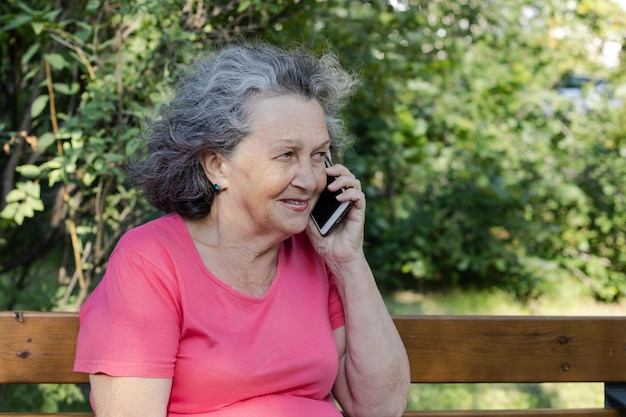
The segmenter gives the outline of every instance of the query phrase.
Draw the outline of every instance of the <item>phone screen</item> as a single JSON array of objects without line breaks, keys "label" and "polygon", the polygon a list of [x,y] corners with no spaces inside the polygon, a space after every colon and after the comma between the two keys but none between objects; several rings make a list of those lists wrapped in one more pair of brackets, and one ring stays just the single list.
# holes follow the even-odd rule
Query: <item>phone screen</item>
[{"label": "phone screen", "polygon": [[[334,212],[340,207],[341,203],[336,200],[336,196],[340,194],[341,190],[335,192],[331,192],[326,187],[321,194],[313,210],[312,215],[320,225],[326,224],[330,219]],[[327,185],[334,181],[334,177],[327,176]]]},{"label": "phone screen", "polygon": [[[320,195],[316,204],[311,214],[311,216],[320,233],[324,236],[331,232],[335,226],[339,223],[350,208],[350,202],[341,202],[337,201],[336,196],[340,194],[342,190],[332,192],[325,188]],[[334,181],[334,177],[327,176],[327,185]],[[331,166],[332,164],[328,158],[326,160],[326,166]]]}]

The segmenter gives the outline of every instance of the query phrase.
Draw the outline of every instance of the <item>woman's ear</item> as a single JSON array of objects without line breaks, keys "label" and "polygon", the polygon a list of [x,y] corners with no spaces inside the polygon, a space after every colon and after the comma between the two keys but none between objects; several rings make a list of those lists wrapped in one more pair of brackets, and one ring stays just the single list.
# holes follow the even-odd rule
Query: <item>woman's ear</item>
[{"label": "woman's ear", "polygon": [[227,163],[227,158],[221,154],[214,152],[206,155],[202,158],[201,164],[206,175],[209,181],[213,184],[219,184],[221,190],[227,189],[227,177],[225,174],[225,163]]}]

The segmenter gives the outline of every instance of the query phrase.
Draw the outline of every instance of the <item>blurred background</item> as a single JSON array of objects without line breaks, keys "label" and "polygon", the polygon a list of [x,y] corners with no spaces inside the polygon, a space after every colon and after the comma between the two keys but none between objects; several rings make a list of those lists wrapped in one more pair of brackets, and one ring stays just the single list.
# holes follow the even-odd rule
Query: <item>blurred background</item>
[{"label": "blurred background", "polygon": [[[362,181],[368,200],[366,252],[393,314],[625,314],[626,282],[626,4],[616,0],[380,0],[218,1],[194,0],[4,0],[0,5],[0,310],[78,310],[103,273],[110,251],[124,231],[159,215],[124,181],[123,158],[137,147],[145,119],[171,96],[171,88],[184,66],[233,38],[245,37],[334,51],[344,66],[360,76],[363,84],[344,114],[356,142],[343,159]],[[594,386],[560,388],[524,385],[477,387],[421,387],[412,394],[411,408],[482,406],[497,408],[520,402],[534,406],[602,404],[602,389]],[[0,411],[8,407],[37,410],[86,409],[86,387],[46,385],[0,387]]]}]

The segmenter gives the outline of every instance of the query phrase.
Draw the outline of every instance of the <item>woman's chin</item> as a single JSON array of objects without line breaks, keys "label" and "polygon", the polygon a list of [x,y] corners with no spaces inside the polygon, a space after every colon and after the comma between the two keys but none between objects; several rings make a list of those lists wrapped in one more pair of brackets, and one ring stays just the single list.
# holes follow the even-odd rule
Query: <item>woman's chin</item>
[{"label": "woman's chin", "polygon": [[286,224],[284,229],[283,229],[287,235],[290,235],[288,237],[304,232],[306,230],[308,223],[308,218],[306,222],[295,222],[291,224]]}]

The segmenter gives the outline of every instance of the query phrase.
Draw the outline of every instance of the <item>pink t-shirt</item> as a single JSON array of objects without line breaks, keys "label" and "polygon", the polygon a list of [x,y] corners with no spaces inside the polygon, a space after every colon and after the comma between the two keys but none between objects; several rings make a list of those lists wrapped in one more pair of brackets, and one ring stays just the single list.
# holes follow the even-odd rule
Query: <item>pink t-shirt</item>
[{"label": "pink t-shirt", "polygon": [[332,332],[344,324],[343,308],[336,288],[321,257],[317,255],[304,234],[294,236],[280,245],[276,277],[263,297],[252,297],[230,287],[212,275],[201,260],[182,218],[177,215],[167,215],[125,233],[110,257],[105,276],[81,309],[80,318],[81,323],[74,369],[79,372],[102,373],[114,376],[174,377],[167,416],[256,417],[341,417],[329,394],[338,371],[338,355]]}]

